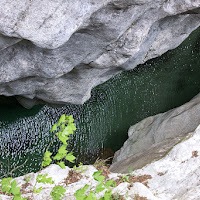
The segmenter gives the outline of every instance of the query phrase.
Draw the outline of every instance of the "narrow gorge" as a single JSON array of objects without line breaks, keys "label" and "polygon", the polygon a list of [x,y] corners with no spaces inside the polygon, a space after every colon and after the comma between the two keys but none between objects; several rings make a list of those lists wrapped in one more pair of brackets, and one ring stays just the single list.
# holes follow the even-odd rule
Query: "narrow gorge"
[{"label": "narrow gorge", "polygon": [[[128,173],[128,169],[139,169],[163,157],[179,143],[187,137],[190,132],[194,132],[200,123],[199,97],[200,85],[200,0],[102,0],[98,1],[88,0],[61,1],[37,0],[18,0],[14,1],[2,0],[0,4],[0,119],[0,178],[18,166],[23,165],[11,174],[15,177],[38,171],[46,148],[54,136],[50,132],[52,125],[56,123],[62,114],[73,115],[77,129],[69,141],[68,150],[73,152],[77,159],[75,165],[81,162],[87,165],[93,164],[97,158],[113,158],[110,171],[120,173]],[[61,144],[56,139],[51,146],[51,151],[55,153]],[[69,164],[69,168],[75,164]]]},{"label": "narrow gorge", "polygon": [[[50,132],[51,126],[56,123],[59,117],[64,113],[73,115],[76,123],[77,129],[69,145],[69,149],[74,152],[77,157],[77,163],[82,162],[86,164],[92,164],[100,154],[105,152],[100,151],[104,148],[108,150],[105,154],[111,155],[121,147],[127,138],[127,133],[130,126],[147,117],[172,109],[185,103],[199,93],[200,89],[200,83],[199,52],[200,46],[198,38],[200,37],[200,29],[197,29],[177,48],[166,53],[160,57],[151,60],[133,70],[122,73],[114,77],[105,83],[95,88],[92,92],[92,97],[83,105],[68,105],[58,108],[53,108],[49,106],[38,105],[28,110],[22,107],[13,99],[6,99],[2,97],[0,123],[1,131],[1,161],[7,162],[8,158],[12,168],[23,163],[27,159],[28,159],[23,172],[38,171],[45,148],[54,136]],[[53,146],[54,153],[59,145],[55,142]],[[0,170],[4,171],[7,169],[3,168]]]}]

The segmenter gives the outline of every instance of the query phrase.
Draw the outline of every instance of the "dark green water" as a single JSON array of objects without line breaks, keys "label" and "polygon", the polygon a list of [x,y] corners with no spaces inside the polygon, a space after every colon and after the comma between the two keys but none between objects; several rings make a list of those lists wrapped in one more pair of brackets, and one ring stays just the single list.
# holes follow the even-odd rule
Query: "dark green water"
[{"label": "dark green water", "polygon": [[[10,98],[5,100],[0,98],[1,103],[0,108],[1,113],[0,118],[0,161],[8,163],[11,169],[21,164],[27,159],[27,163],[19,170],[15,170],[14,176],[33,171],[38,171],[44,151],[53,136],[49,131],[54,123],[58,120],[60,115],[64,113],[73,115],[76,122],[77,129],[69,145],[69,151],[73,151],[78,158],[77,162],[82,162],[86,164],[93,163],[99,153],[99,149],[105,148],[109,148],[115,151],[119,149],[127,138],[127,131],[130,126],[147,117],[158,113],[163,112],[183,104],[200,92],[200,29],[198,29],[176,49],[168,52],[160,57],[149,61],[143,65],[138,66],[136,69],[122,73],[114,77],[105,83],[95,88],[92,92],[92,97],[83,105],[67,105],[61,108],[51,108],[47,106],[37,106],[30,110],[26,110]],[[1,164],[0,173],[7,173],[8,169],[6,165]],[[57,141],[55,141],[51,150],[55,152],[59,145]]]}]

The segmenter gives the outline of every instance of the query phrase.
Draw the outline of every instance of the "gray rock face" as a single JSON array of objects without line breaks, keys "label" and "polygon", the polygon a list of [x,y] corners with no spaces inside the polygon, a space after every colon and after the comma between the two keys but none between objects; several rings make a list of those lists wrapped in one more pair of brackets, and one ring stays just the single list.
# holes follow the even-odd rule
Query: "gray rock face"
[{"label": "gray rock face", "polygon": [[[128,173],[130,169],[134,170],[139,169],[149,164],[162,158],[177,144],[182,140],[184,140],[184,136],[180,136],[172,139],[167,139],[162,142],[154,144],[148,148],[140,152],[133,155],[131,155],[126,158],[122,160],[117,161],[112,164],[109,169],[112,172]],[[116,153],[115,156],[117,155]]]},{"label": "gray rock face", "polygon": [[151,161],[158,158],[159,156],[163,156],[171,148],[181,139],[191,132],[195,130],[200,123],[200,94],[199,94],[187,103],[179,107],[164,113],[149,117],[136,124],[129,129],[128,134],[129,138],[128,139],[120,150],[116,152],[114,156],[113,163],[120,161],[123,163],[124,159],[128,159],[127,163],[128,162],[137,161],[140,165],[140,158],[144,155],[143,160],[148,158],[148,162],[143,162],[144,165]]},{"label": "gray rock face", "polygon": [[0,3],[0,33],[6,37],[0,36],[0,95],[12,96],[13,95],[17,96],[18,101],[28,108],[39,102],[46,102],[56,104],[72,103],[81,104],[85,102],[90,96],[91,89],[97,85],[104,82],[114,75],[123,70],[133,69],[137,65],[162,54],[168,50],[176,47],[195,29],[200,26],[200,0],[163,0],[101,0],[97,1],[93,0],[86,0],[82,1],[78,0],[71,1],[57,0],[17,0],[15,1],[3,0]]}]

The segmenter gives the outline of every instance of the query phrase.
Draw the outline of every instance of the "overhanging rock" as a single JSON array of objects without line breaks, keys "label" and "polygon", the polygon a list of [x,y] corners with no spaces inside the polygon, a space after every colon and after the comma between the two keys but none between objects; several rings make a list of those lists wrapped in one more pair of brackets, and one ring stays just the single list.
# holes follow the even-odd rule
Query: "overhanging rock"
[{"label": "overhanging rock", "polygon": [[4,0],[0,2],[0,33],[6,37],[0,36],[0,95],[11,96],[17,96],[18,101],[28,108],[39,102],[45,102],[53,104],[63,104],[67,103],[80,104],[84,103],[90,96],[91,89],[107,80],[114,75],[124,70],[132,69],[138,65],[152,58],[159,56],[167,51],[176,47],[194,30],[200,26],[200,4],[199,0],[188,1],[184,0],[126,0],[101,0],[97,1],[93,0],[84,0],[86,1],[74,0],[73,2],[60,0],[54,1],[45,0],[41,1],[35,0],[28,1],[24,0],[20,0],[12,1]]}]

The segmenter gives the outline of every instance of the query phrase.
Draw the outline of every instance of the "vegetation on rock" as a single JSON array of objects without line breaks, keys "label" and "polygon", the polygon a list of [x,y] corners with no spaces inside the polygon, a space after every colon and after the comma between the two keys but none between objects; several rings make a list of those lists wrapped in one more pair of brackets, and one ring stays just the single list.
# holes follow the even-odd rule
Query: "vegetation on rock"
[{"label": "vegetation on rock", "polygon": [[[76,129],[74,122],[73,115],[67,116],[64,113],[60,118],[57,124],[54,124],[51,130],[55,135],[53,139],[46,148],[39,173],[43,167],[45,167],[51,164],[53,160],[62,168],[64,169],[66,161],[73,163],[76,158],[73,154],[73,152],[68,152],[66,149],[68,144],[67,142],[70,138],[69,136],[73,134]],[[117,199],[119,200],[124,198],[119,195],[112,194],[111,188],[116,186],[116,182],[114,180],[110,180],[104,181],[107,179],[102,174],[103,170],[98,170],[100,171],[94,172],[93,176],[94,180],[98,181],[97,187],[90,189],[90,185],[86,185],[82,188],[76,191],[74,195],[77,200],[97,200],[97,196],[100,192],[105,191],[103,195],[99,200],[108,200]],[[13,200],[24,200],[28,198],[21,198],[22,193],[20,191],[21,188],[17,185],[17,182],[10,177],[1,179],[1,189],[4,195],[13,195]],[[43,187],[36,188],[36,183],[51,184],[55,184],[51,177],[47,177],[49,174],[39,174],[36,178],[36,182],[32,190],[32,198],[34,193],[39,193],[42,191]],[[53,200],[59,200],[63,197],[66,190],[63,186],[59,186],[55,185],[52,190],[50,194]],[[62,144],[58,150],[57,154],[53,158],[51,151],[50,153],[49,148],[53,142],[57,137]],[[72,170],[76,173],[80,172],[83,173],[86,171],[86,168],[81,162],[78,167],[74,166]],[[27,185],[30,180],[30,176],[24,178]]]}]

